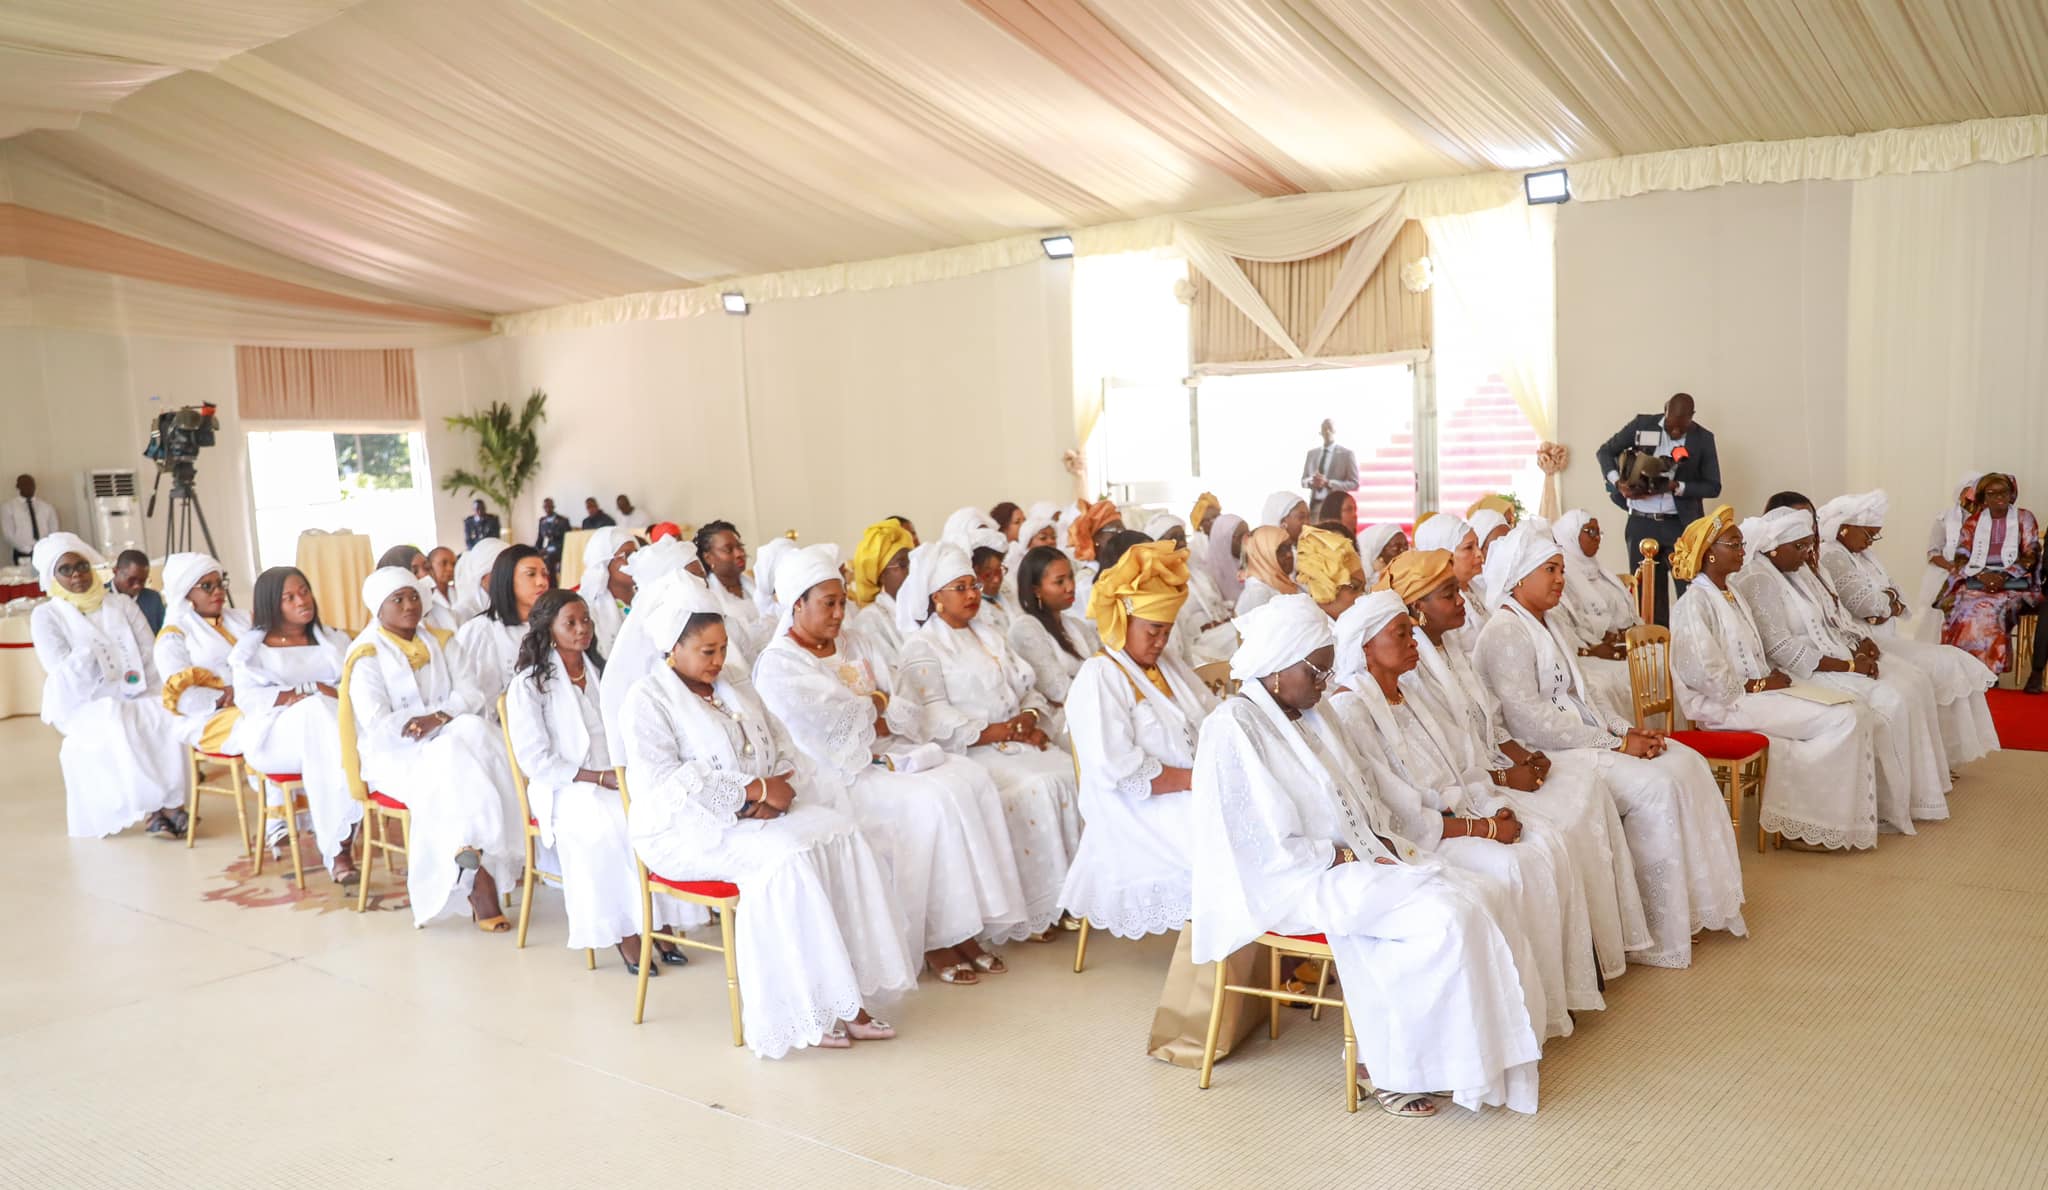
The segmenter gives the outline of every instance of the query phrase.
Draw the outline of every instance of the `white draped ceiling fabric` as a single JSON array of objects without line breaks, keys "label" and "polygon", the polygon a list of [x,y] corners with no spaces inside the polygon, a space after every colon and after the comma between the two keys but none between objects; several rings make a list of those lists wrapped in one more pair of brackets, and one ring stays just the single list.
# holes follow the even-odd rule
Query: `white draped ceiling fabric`
[{"label": "white draped ceiling fabric", "polygon": [[[1580,200],[1725,183],[1911,172],[2048,153],[2048,6],[2034,0],[1909,5],[1853,0],[1155,0],[434,0],[7,0],[0,26],[0,200],[92,225],[249,276],[197,291],[189,333],[213,336],[246,319],[256,341],[407,345],[481,334],[486,319],[511,332],[708,312],[727,286],[763,301],[962,277],[1030,259],[1045,231],[1079,229],[1082,252],[1179,245],[1224,289],[1247,296],[1215,255],[1231,237],[1291,253],[1350,226],[1363,270],[1390,200],[1408,217],[1473,213],[1510,199],[1516,171],[1569,161]],[[0,246],[0,316],[97,327],[133,303],[153,333],[178,333],[178,281],[50,260],[16,245]],[[283,281],[366,303],[331,307],[261,287]],[[1305,228],[1230,213],[1260,198]]]}]

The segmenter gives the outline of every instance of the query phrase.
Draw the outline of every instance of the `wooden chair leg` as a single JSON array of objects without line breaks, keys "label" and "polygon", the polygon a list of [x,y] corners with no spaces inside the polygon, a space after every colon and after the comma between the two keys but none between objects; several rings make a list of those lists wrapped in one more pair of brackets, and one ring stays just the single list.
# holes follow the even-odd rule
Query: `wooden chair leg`
[{"label": "wooden chair leg", "polygon": [[[1282,956],[1277,949],[1268,948],[1270,987],[1277,991],[1282,987]],[[1279,1032],[1280,1012],[1281,1001],[1269,997],[1269,1039],[1277,1040]]]},{"label": "wooden chair leg", "polygon": [[594,971],[596,966],[594,948],[586,948],[586,969]]},{"label": "wooden chair leg", "polygon": [[188,748],[187,753],[188,785],[187,814],[187,844],[188,850],[194,846],[200,818],[199,801],[200,803],[201,762],[197,752]]},{"label": "wooden chair leg", "polygon": [[641,944],[636,989],[634,1020],[635,1025],[642,1023],[647,992],[649,964],[652,950],[653,912],[651,887],[643,870],[641,877]]},{"label": "wooden chair leg", "polygon": [[1345,1065],[1346,1113],[1356,1113],[1359,1108],[1359,1087],[1357,1077],[1357,1039],[1347,1005],[1343,1010]]},{"label": "wooden chair leg", "polygon": [[734,1046],[739,1047],[744,1045],[740,993],[737,975],[733,920],[734,914],[730,909],[720,914],[720,926]]},{"label": "wooden chair leg", "polygon": [[374,863],[380,830],[380,815],[376,806],[371,804],[366,810],[362,835],[362,856],[359,866],[357,913],[366,912],[370,881],[374,871]]},{"label": "wooden chair leg", "polygon": [[264,838],[267,834],[267,825],[271,816],[267,798],[268,786],[266,785],[260,796],[259,811],[254,844],[251,849],[254,875],[260,876],[264,870],[265,856]]},{"label": "wooden chair leg", "polygon": [[260,841],[252,842],[244,800],[247,793],[248,775],[244,761],[238,758],[230,762],[230,778],[237,814],[238,826],[245,848],[245,855],[252,855]]},{"label": "wooden chair leg", "polygon": [[1079,974],[1083,972],[1090,928],[1090,922],[1084,915],[1080,920],[1074,969],[1075,974]]},{"label": "wooden chair leg", "polygon": [[290,850],[295,885],[302,890],[306,887],[302,857],[300,853],[300,834],[297,823],[297,796],[292,785],[286,785],[281,788],[283,796],[281,809],[285,826],[286,842]]},{"label": "wooden chair leg", "polygon": [[[1325,959],[1319,963],[1319,974],[1316,989],[1316,995],[1319,999],[1324,996],[1328,982],[1331,965],[1331,960]],[[1319,1021],[1323,1005],[1317,1004],[1312,1007],[1311,1016],[1311,1021]]]},{"label": "wooden chair leg", "polygon": [[523,949],[526,945],[533,895],[535,876],[536,850],[534,835],[528,831],[525,835],[525,869],[521,882],[519,920],[516,948]]},{"label": "wooden chair leg", "polygon": [[1206,1031],[1199,1083],[1199,1089],[1207,1090],[1211,1083],[1226,991],[1227,975],[1226,962],[1220,961],[1214,964],[1214,987],[1211,1012]]}]

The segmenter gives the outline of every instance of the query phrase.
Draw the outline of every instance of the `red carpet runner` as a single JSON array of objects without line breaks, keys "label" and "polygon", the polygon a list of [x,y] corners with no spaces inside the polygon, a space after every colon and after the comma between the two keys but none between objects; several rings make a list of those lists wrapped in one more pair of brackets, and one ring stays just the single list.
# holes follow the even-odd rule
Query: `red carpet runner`
[{"label": "red carpet runner", "polygon": [[2015,690],[1994,689],[1987,692],[1990,710],[1999,735],[2001,747],[2006,749],[2048,752],[2048,695],[2024,695]]}]

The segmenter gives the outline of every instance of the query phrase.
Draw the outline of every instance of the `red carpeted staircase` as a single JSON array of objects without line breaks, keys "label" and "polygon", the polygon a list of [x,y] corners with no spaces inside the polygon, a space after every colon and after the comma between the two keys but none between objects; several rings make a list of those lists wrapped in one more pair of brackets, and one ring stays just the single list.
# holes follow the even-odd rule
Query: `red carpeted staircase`
[{"label": "red carpeted staircase", "polygon": [[[1499,376],[1494,375],[1458,404],[1455,394],[1440,394],[1450,412],[1441,422],[1438,444],[1440,508],[1460,514],[1484,493],[1507,490],[1514,473],[1530,465],[1539,441]],[[1411,522],[1416,514],[1413,433],[1404,429],[1360,461],[1360,485],[1356,495],[1360,524]]]},{"label": "red carpeted staircase", "polygon": [[1989,706],[1999,737],[2000,745],[2003,749],[2048,752],[2048,695],[2028,695],[2010,689],[1993,689],[1987,692]]}]

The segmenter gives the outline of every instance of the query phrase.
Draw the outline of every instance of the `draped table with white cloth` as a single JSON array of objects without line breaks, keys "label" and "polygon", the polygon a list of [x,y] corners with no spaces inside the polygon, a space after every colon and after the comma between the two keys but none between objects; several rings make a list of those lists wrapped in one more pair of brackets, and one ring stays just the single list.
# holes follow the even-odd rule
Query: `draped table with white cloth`
[{"label": "draped table with white cloth", "polygon": [[560,565],[560,585],[573,588],[580,582],[586,543],[595,530],[573,529],[564,535],[563,553]]},{"label": "draped table with white cloth", "polygon": [[26,615],[0,616],[0,718],[39,713],[44,673],[33,651],[30,632],[30,617]]},{"label": "draped table with white cloth", "polygon": [[296,566],[306,577],[315,597],[323,623],[354,633],[368,623],[369,617],[361,598],[362,582],[374,570],[374,558],[369,537],[363,534],[341,533],[332,534],[304,533],[298,539]]}]

